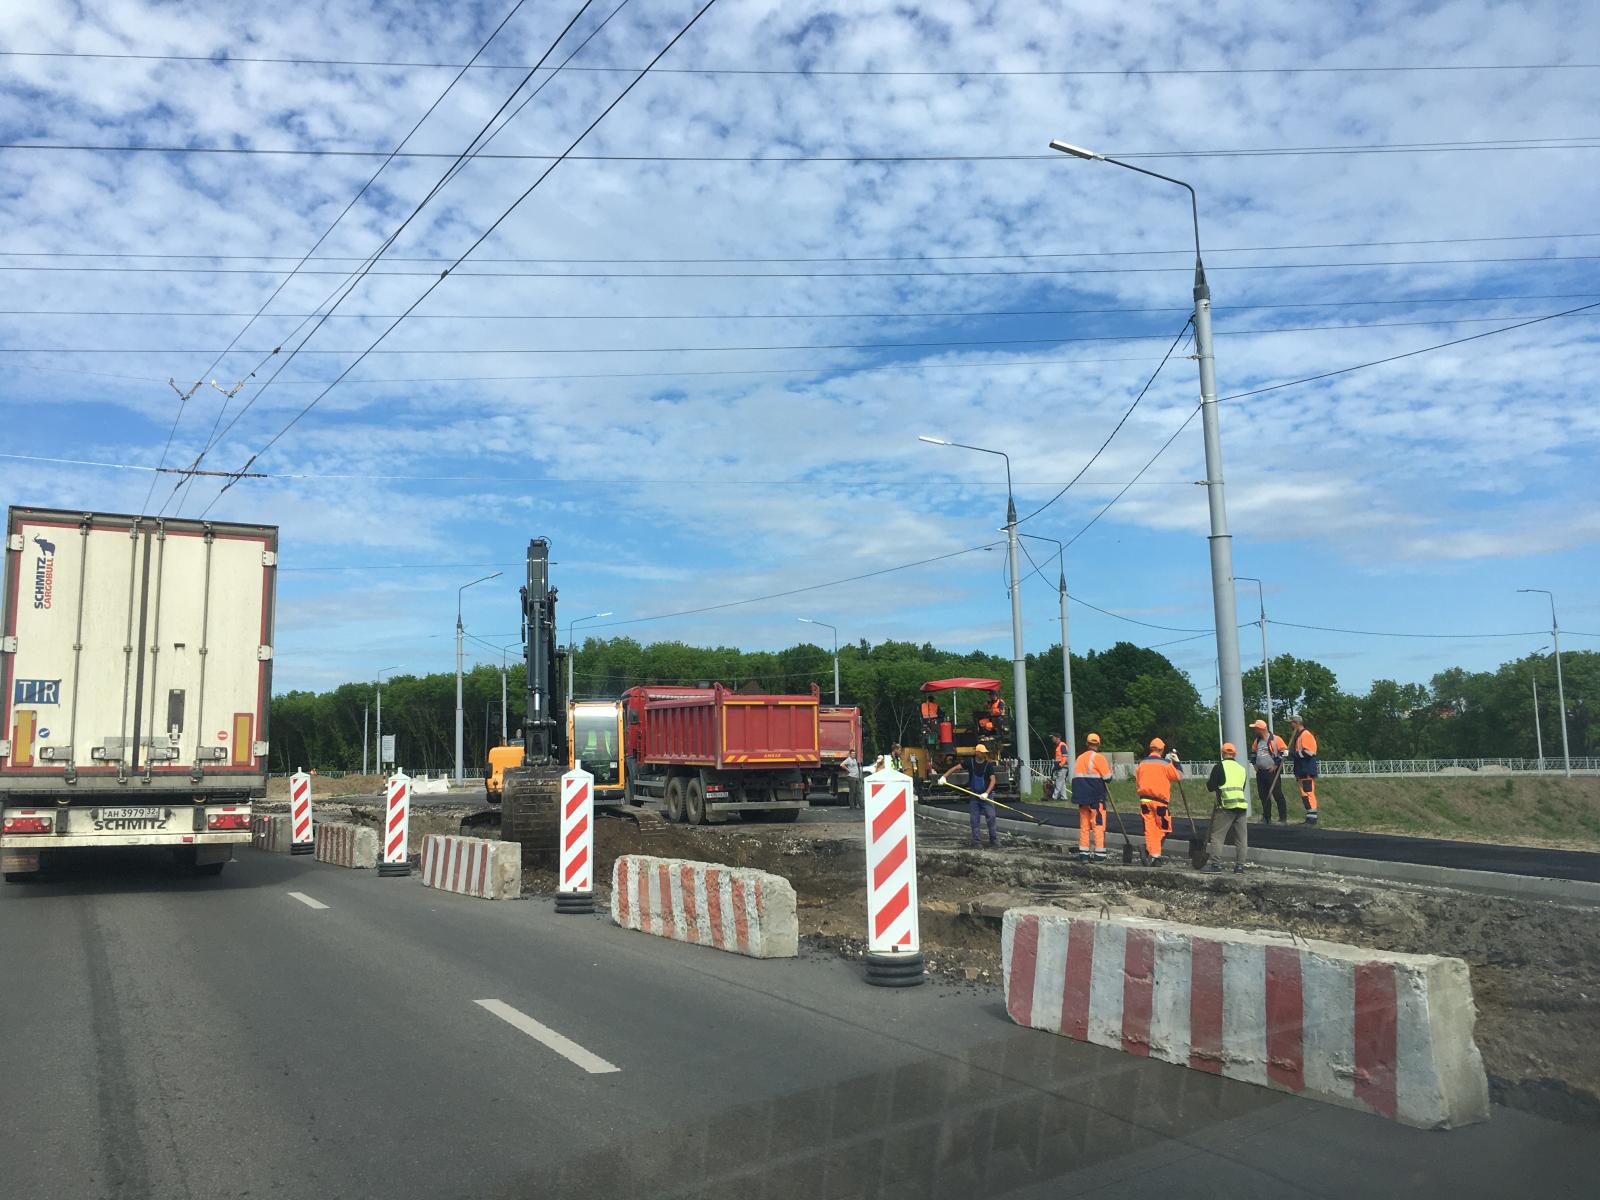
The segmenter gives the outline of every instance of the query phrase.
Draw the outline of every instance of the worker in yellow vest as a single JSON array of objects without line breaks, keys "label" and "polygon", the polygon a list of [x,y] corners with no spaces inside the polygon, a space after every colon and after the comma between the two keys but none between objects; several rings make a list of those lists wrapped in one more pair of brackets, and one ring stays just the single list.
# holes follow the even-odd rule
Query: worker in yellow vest
[{"label": "worker in yellow vest", "polygon": [[1207,861],[1202,870],[1208,873],[1218,873],[1223,869],[1218,860],[1230,831],[1234,834],[1236,851],[1234,873],[1244,873],[1248,844],[1248,824],[1249,802],[1247,795],[1247,772],[1243,764],[1238,761],[1236,747],[1229,742],[1221,746],[1221,760],[1211,769],[1206,788],[1217,795],[1217,806],[1212,816],[1207,851]]}]

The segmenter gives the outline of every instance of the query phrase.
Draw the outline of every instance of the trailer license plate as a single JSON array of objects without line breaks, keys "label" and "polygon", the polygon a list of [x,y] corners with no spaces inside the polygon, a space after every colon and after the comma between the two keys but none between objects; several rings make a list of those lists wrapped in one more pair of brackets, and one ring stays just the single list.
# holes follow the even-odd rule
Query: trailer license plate
[{"label": "trailer license plate", "polygon": [[95,809],[91,813],[94,831],[157,831],[165,829],[174,812],[169,808],[120,807]]}]

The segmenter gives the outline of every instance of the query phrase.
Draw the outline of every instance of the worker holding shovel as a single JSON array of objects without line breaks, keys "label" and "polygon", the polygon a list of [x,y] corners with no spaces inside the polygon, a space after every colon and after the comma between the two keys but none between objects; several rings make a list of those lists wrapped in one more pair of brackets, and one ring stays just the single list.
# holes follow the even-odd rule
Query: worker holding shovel
[{"label": "worker holding shovel", "polygon": [[1071,787],[1071,798],[1077,804],[1079,813],[1079,858],[1085,861],[1104,862],[1106,858],[1105,844],[1106,808],[1109,801],[1108,783],[1112,775],[1111,763],[1100,751],[1101,738],[1092,732],[1086,737],[1086,749],[1076,760]]},{"label": "worker holding shovel", "polygon": [[1279,823],[1287,824],[1286,802],[1281,779],[1283,763],[1287,752],[1287,746],[1282,738],[1271,732],[1266,721],[1259,719],[1250,725],[1257,735],[1251,743],[1251,757],[1255,768],[1257,789],[1261,807],[1263,823],[1271,824],[1272,799],[1276,799]]},{"label": "worker holding shovel", "polygon": [[1235,874],[1243,874],[1248,850],[1248,815],[1247,776],[1245,768],[1237,759],[1235,745],[1225,742],[1221,748],[1221,759],[1211,770],[1206,787],[1217,795],[1217,806],[1212,816],[1206,862],[1201,869],[1209,874],[1223,870],[1218,860],[1230,831],[1234,834],[1236,847]]},{"label": "worker holding shovel", "polygon": [[[987,745],[980,743],[975,748],[975,754],[967,762],[969,788],[965,789],[969,797],[968,804],[972,847],[980,847],[980,818],[987,820],[988,848],[997,848],[997,812],[992,798],[996,783],[996,770],[994,762],[990,760]],[[939,780],[939,784],[947,784],[948,771]]]},{"label": "worker holding shovel", "polygon": [[1144,827],[1146,864],[1155,868],[1163,865],[1163,842],[1172,829],[1170,810],[1171,784],[1183,779],[1176,748],[1169,751],[1161,737],[1150,740],[1147,757],[1138,762],[1135,771],[1135,782]]}]

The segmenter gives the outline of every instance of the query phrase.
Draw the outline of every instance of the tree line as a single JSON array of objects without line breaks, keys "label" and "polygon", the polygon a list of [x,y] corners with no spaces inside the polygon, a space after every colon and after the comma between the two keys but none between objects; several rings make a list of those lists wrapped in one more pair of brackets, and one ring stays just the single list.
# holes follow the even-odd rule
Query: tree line
[{"label": "tree line", "polygon": [[[1323,757],[1340,759],[1532,757],[1535,753],[1532,689],[1537,678],[1546,758],[1560,755],[1560,730],[1553,662],[1547,657],[1524,657],[1483,673],[1450,668],[1424,684],[1377,680],[1363,694],[1343,691],[1330,667],[1282,654],[1271,661],[1273,725],[1282,732],[1291,714],[1302,714],[1317,735]],[[1137,750],[1158,735],[1194,759],[1214,754],[1218,738],[1214,696],[1203,697],[1187,676],[1159,652],[1124,642],[1071,658],[1077,736],[1095,730],[1108,750]],[[772,652],[618,638],[589,638],[579,648],[574,665],[576,696],[610,697],[641,683],[697,685],[715,680],[736,689],[805,693],[816,685],[825,703],[833,701],[832,651],[807,643]],[[996,677],[1015,713],[1009,658],[892,641],[839,647],[841,700],[861,707],[867,752],[916,738],[923,682],[955,676]],[[376,691],[372,682],[351,682],[323,692],[289,691],[274,698],[271,720],[271,769],[357,770],[362,764],[363,723],[374,735]],[[451,672],[387,678],[382,685],[383,732],[396,734],[398,759],[408,770],[443,771],[454,765],[455,680]],[[463,677],[465,766],[480,768],[501,734],[501,669],[479,664]],[[1572,754],[1598,753],[1594,698],[1600,690],[1600,653],[1579,651],[1562,655]],[[1060,645],[1027,657],[1032,753],[1045,758],[1049,733],[1064,733]],[[519,662],[506,671],[506,730],[515,738],[524,706],[525,667]],[[1263,672],[1258,665],[1243,676],[1248,719],[1265,714]],[[953,701],[964,714],[977,697],[969,691]]]}]

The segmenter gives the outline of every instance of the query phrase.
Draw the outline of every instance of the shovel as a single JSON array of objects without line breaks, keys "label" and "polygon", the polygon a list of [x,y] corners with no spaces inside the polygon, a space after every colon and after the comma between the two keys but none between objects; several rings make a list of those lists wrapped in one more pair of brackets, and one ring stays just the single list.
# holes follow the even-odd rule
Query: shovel
[{"label": "shovel", "polygon": [[1202,869],[1207,863],[1209,855],[1207,842],[1196,837],[1197,830],[1181,780],[1178,786],[1186,817],[1190,821],[1191,833],[1188,844],[1190,864],[1197,870]]},{"label": "shovel", "polygon": [[1107,803],[1116,819],[1118,829],[1124,839],[1122,858],[1124,865],[1130,865],[1134,862],[1135,854],[1135,849],[1125,828],[1119,811],[1108,795]]},{"label": "shovel", "polygon": [[1031,814],[965,788],[940,778],[938,782],[944,786],[1013,813],[1036,824],[1045,825],[1043,821]]}]

